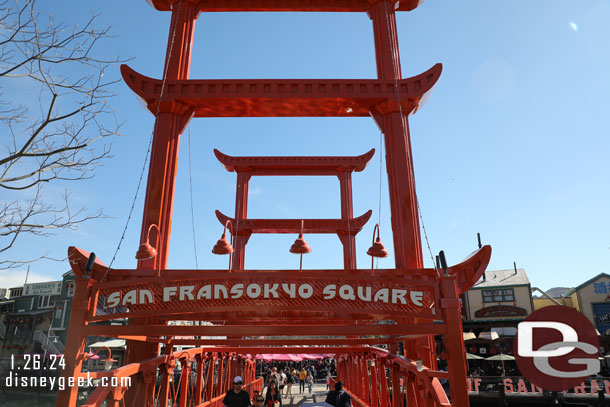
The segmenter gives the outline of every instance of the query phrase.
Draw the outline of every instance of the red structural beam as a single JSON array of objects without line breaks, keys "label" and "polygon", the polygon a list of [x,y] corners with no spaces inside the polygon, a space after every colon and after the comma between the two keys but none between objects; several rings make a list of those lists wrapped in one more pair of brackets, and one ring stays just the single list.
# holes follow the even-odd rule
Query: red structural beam
[{"label": "red structural beam", "polygon": [[247,336],[285,336],[306,335],[311,336],[316,335],[414,335],[423,334],[432,335],[443,334],[447,331],[445,324],[425,323],[416,324],[380,325],[355,325],[351,326],[337,325],[322,326],[318,325],[299,326],[289,325],[265,326],[180,326],[154,325],[147,326],[129,325],[125,326],[87,325],[82,328],[85,335],[93,335],[115,337],[123,335],[136,336],[146,335],[151,336],[228,336],[232,335]]},{"label": "red structural beam", "polygon": [[[298,11],[305,12],[365,12],[369,10],[371,6],[372,0],[259,0],[198,0],[199,7],[202,12],[243,12],[247,11],[256,12],[266,11],[287,12],[294,12]],[[423,0],[404,0],[396,2],[398,5],[397,11],[411,11],[423,3]],[[172,9],[172,4],[178,3],[178,0],[152,0],[148,1],[158,10],[163,11],[168,11]]]},{"label": "red structural beam", "polygon": [[214,149],[214,153],[218,159],[229,172],[245,172],[253,176],[278,176],[282,175],[293,176],[336,175],[343,172],[358,172],[363,171],[370,160],[374,156],[375,149],[372,149],[368,152],[359,156],[265,156],[235,157],[224,154],[216,149]]},{"label": "red structural beam", "polygon": [[[306,276],[322,276],[327,277],[331,274],[344,275],[356,279],[360,278],[365,279],[411,278],[417,277],[427,281],[433,281],[437,276],[435,269],[378,269],[373,272],[369,269],[352,270],[347,273],[342,270],[304,270],[300,272],[293,270],[256,270],[234,271],[230,274],[238,275],[266,275],[266,273],[278,273],[297,279]],[[481,277],[489,262],[492,250],[490,246],[486,245],[472,253],[465,261],[447,268],[447,274],[457,276],[460,295],[475,284]],[[146,280],[136,280],[143,283],[158,281],[157,275],[158,271],[152,270],[112,269],[106,276],[106,281],[102,287],[110,287],[125,284],[124,280],[134,277],[138,277]],[[173,270],[165,269],[160,271],[164,279],[174,279],[200,277],[205,278],[227,273],[227,270]],[[89,252],[73,246],[68,249],[68,256],[73,270],[77,276],[83,276],[85,265],[89,256]],[[108,270],[107,266],[97,258],[91,274],[93,280],[99,280]]]},{"label": "red structural beam", "polygon": [[[299,233],[301,229],[301,219],[240,219],[238,224],[236,220],[227,216],[216,210],[216,215],[221,224],[224,226],[229,219],[237,234],[258,233]],[[361,231],[363,227],[370,218],[372,211],[370,210],[364,214],[356,218],[350,220],[344,219],[304,219],[304,233],[322,234],[335,233],[345,233],[356,234]]]},{"label": "red structural beam", "polygon": [[[299,346],[314,346],[312,345],[326,346],[329,350],[330,346],[349,345],[379,345],[410,340],[424,335],[399,336],[368,338],[343,338],[321,339],[218,339],[172,339],[171,343],[176,346],[181,345],[208,346],[250,346],[254,347],[263,346],[288,346],[292,345]],[[163,343],[167,343],[171,340],[151,337],[137,337],[152,342]],[[131,339],[135,337],[122,338],[125,339]],[[302,354],[307,352],[298,352]]]},{"label": "red structural beam", "polygon": [[[395,110],[399,100],[404,114],[409,114],[417,109],[424,101],[441,74],[442,64],[437,64],[425,72],[409,79],[285,79],[281,80],[271,79],[247,80],[234,79],[216,80],[187,79],[166,81],[160,108],[160,112],[192,112],[194,117],[356,117],[368,116],[372,113],[382,115]],[[159,98],[161,94],[162,81],[141,75],[126,65],[121,65],[121,72],[126,84],[147,103],[147,107],[152,113],[156,113]]]}]

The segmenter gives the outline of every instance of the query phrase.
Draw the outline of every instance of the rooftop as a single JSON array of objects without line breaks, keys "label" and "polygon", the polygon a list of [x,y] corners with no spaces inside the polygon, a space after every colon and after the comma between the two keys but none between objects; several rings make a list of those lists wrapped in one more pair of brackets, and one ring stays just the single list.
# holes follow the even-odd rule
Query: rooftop
[{"label": "rooftop", "polygon": [[524,269],[506,269],[508,270],[485,271],[485,280],[482,278],[477,281],[472,288],[481,288],[503,286],[524,285],[531,284]]}]

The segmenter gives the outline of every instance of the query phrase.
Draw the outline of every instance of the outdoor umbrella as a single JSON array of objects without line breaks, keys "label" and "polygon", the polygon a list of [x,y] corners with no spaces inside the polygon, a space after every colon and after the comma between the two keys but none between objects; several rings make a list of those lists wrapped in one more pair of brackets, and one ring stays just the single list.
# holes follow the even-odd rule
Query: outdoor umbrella
[{"label": "outdoor umbrella", "polygon": [[466,356],[467,360],[481,360],[486,358],[480,356],[469,353],[466,353]]},{"label": "outdoor umbrella", "polygon": [[261,357],[266,361],[300,361],[303,359],[302,358],[292,354],[260,354]]},{"label": "outdoor umbrella", "polygon": [[472,332],[464,332],[463,335],[463,340],[466,341],[476,339],[476,335]]},{"label": "outdoor umbrella", "polygon": [[479,339],[495,340],[499,338],[499,335],[495,332],[491,331],[487,331],[485,332],[481,332],[479,335]]},{"label": "outdoor umbrella", "polygon": [[485,360],[490,361],[510,361],[515,360],[515,357],[507,354],[505,354],[501,353],[487,358],[485,358]]}]

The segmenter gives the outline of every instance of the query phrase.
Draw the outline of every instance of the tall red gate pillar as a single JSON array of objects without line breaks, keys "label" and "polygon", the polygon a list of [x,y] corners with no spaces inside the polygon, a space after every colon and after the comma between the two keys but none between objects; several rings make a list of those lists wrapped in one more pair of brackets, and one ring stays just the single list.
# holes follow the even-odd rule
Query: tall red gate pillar
[{"label": "tall red gate pillar", "polygon": [[[171,231],[171,224],[180,139],[181,135],[193,114],[188,108],[177,103],[164,104],[161,96],[159,104],[153,108],[158,114],[155,120],[148,178],[144,206],[141,234],[141,242],[146,241],[151,225],[156,225],[159,229],[151,228],[150,243],[157,251],[157,256],[150,259],[138,261],[137,269],[166,269],[168,265],[169,246]],[[176,0],[173,4],[163,78],[167,80],[178,79],[188,79],[189,75],[195,23],[200,11],[196,0]],[[128,341],[126,361],[131,364],[158,355],[158,344]],[[142,397],[144,383],[136,379],[125,396],[128,406],[143,406],[147,397]],[[140,319],[130,323],[147,323]],[[135,397],[141,390],[140,397]],[[162,89],[161,95],[167,89]]]},{"label": "tall red gate pillar", "polygon": [[[156,257],[138,262],[138,269],[150,269],[167,268],[171,230],[171,218],[174,196],[180,137],[193,113],[187,108],[177,103],[163,103],[162,96],[166,89],[162,89],[160,106],[155,106],[155,110],[159,112],[155,122],[147,186],[144,207],[141,235],[141,242],[146,241],[149,228],[154,224],[159,227],[158,234],[153,227],[150,239],[151,245],[155,247],[158,253]],[[174,2],[166,55],[163,80],[188,79],[190,66],[195,23],[200,11],[196,0],[178,0]]]},{"label": "tall red gate pillar", "polygon": [[[389,102],[378,105],[372,115],[384,133],[392,225],[396,268],[418,269],[423,267],[420,229],[408,119],[415,106],[407,105],[399,99],[398,103]],[[373,24],[378,78],[397,80],[402,79],[396,24],[395,10],[393,2],[381,0],[371,6],[369,14]],[[405,350],[409,357],[416,358],[422,357],[423,363],[427,366],[436,368],[436,360],[431,352],[418,352],[418,348],[435,349],[433,336],[406,345]]]}]

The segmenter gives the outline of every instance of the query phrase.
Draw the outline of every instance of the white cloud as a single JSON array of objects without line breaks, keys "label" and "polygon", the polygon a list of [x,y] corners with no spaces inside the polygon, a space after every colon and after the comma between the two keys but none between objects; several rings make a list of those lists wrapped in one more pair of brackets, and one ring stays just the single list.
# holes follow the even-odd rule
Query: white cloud
[{"label": "white cloud", "polygon": [[[5,270],[0,272],[0,288],[9,288],[21,286],[25,283],[26,273],[27,275],[27,270]],[[53,281],[58,281],[62,278],[55,278],[31,272],[30,271],[27,282],[31,283]]]}]

